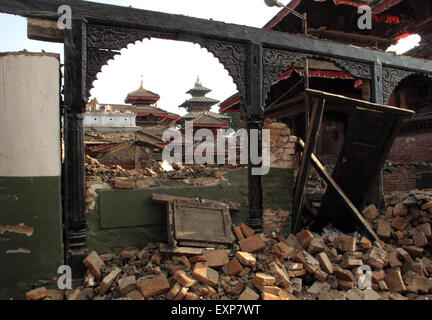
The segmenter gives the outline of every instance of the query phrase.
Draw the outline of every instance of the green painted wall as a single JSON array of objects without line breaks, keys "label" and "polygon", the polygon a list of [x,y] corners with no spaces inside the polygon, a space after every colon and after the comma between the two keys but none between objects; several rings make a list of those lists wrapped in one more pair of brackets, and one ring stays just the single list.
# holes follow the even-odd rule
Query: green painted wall
[{"label": "green painted wall", "polygon": [[248,196],[247,169],[242,168],[231,170],[218,185],[211,186],[187,184],[181,181],[171,180],[155,180],[157,185],[149,188],[125,190],[114,189],[110,190],[100,190],[96,205],[96,211],[87,213],[87,244],[90,250],[95,250],[100,253],[117,252],[127,247],[143,247],[148,241],[155,241],[166,242],[166,214],[164,205],[153,204],[150,197],[152,193],[162,193],[166,194],[193,197],[198,196],[202,198],[237,202],[241,204],[241,211],[232,213],[232,220],[235,225],[247,221],[248,213]]},{"label": "green painted wall", "polygon": [[[98,198],[96,202],[96,210],[87,214],[87,244],[90,250],[95,250],[99,253],[118,252],[127,247],[143,247],[149,241],[155,241],[166,242],[166,213],[164,205],[153,204],[150,197],[152,193],[160,193],[183,196],[198,197],[202,198],[237,202],[241,203],[241,211],[231,214],[233,224],[248,221],[248,180],[246,167],[241,169],[230,170],[218,186],[197,186],[174,180],[155,180],[157,185],[149,188],[124,190],[115,189],[98,191]],[[279,208],[291,211],[293,175],[292,169],[271,169],[269,173],[263,177],[264,207]]]},{"label": "green painted wall", "polygon": [[[56,275],[58,267],[63,264],[63,254],[61,195],[60,196],[61,184],[60,177],[0,177],[0,299],[24,299],[24,293],[31,289],[32,284],[39,286]],[[17,226],[23,224],[33,229],[32,236],[6,231],[1,233],[2,227],[11,226]],[[7,253],[7,250],[24,249],[30,253]]]},{"label": "green painted wall", "polygon": [[[263,177],[262,183],[263,185],[263,208],[276,208],[290,211],[292,213],[292,207],[294,188],[294,169],[275,168],[271,168],[269,173]],[[287,235],[291,227],[291,219],[292,215],[290,215],[286,220],[282,228],[281,233]]]}]

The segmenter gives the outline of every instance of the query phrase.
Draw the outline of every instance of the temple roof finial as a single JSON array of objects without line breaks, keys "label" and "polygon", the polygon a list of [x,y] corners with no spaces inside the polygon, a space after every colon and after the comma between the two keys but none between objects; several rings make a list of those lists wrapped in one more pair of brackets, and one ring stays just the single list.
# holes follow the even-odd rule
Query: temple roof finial
[{"label": "temple roof finial", "polygon": [[198,74],[197,79],[195,85],[195,87],[202,87],[202,84],[200,80],[199,76]]},{"label": "temple roof finial", "polygon": [[139,90],[144,90],[143,83],[143,75],[141,75],[141,82]]}]

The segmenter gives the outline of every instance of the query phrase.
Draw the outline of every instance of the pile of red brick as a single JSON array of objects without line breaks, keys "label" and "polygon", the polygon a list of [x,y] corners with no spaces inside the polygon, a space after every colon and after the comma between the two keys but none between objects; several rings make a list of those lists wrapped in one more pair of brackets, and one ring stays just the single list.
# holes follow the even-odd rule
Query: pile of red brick
[{"label": "pile of red brick", "polygon": [[[270,300],[303,300],[316,299],[381,300],[432,299],[432,277],[431,237],[432,193],[413,193],[386,199],[389,205],[383,215],[373,206],[367,207],[363,212],[383,241],[373,243],[366,238],[330,233],[323,237],[305,230],[296,235],[291,234],[286,238],[280,235],[269,238],[255,232],[244,224],[233,228],[238,241],[231,250],[220,249],[204,250],[202,254],[193,256],[162,255],[157,244],[150,243],[142,250],[134,249],[126,250],[118,254],[105,254],[100,256],[94,251],[83,261],[88,269],[83,285],[77,289],[66,291],[63,297],[69,300],[88,300],[128,299],[137,300],[151,299],[196,300],[200,299],[251,300],[259,299]],[[27,299],[62,299],[64,293],[38,288],[27,293]]]}]

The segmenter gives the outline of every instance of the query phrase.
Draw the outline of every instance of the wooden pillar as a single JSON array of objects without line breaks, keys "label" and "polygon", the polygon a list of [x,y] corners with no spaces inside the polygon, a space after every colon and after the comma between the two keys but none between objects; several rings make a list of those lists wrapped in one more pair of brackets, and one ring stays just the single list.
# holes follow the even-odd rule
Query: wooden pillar
[{"label": "wooden pillar", "polygon": [[[370,101],[375,103],[382,104],[387,104],[387,101],[383,102],[383,75],[382,64],[378,61],[373,64],[373,77],[370,90],[371,91],[370,95],[371,97]],[[377,176],[374,183],[371,187],[369,194],[365,202],[373,203],[379,208],[383,208],[385,204],[384,203],[383,178],[382,169]]]},{"label": "wooden pillar", "polygon": [[87,101],[86,86],[87,34],[87,27],[85,23],[75,19],[72,24],[72,29],[65,29],[65,41],[64,45],[65,57],[64,102],[64,131],[65,159],[63,169],[63,189],[65,258],[66,264],[72,268],[74,278],[82,275],[85,270],[82,261],[88,253],[86,246],[85,187],[85,161],[83,127],[83,115]]},{"label": "wooden pillar", "polygon": [[[248,132],[253,129],[261,130],[264,114],[263,106],[262,83],[262,48],[260,44],[250,44],[249,48],[247,64],[246,83],[246,91],[245,104],[248,121],[247,120]],[[249,134],[249,140],[248,187],[249,209],[249,215],[248,224],[257,231],[262,229],[262,175],[252,175],[252,167],[258,167],[261,165],[252,164],[250,154],[250,147],[251,143],[257,143],[257,141],[251,141],[251,135]],[[259,139],[258,143],[258,147],[261,151],[261,139]]]}]

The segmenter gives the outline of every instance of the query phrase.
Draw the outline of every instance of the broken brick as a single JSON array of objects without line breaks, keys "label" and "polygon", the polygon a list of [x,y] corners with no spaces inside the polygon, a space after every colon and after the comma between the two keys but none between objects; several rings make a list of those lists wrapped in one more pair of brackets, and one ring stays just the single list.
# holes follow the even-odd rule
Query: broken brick
[{"label": "broken brick", "polygon": [[324,239],[320,238],[314,238],[310,243],[307,249],[307,250],[310,254],[314,255],[325,250],[326,248],[325,244]]},{"label": "broken brick", "polygon": [[393,209],[393,216],[404,216],[408,214],[408,210],[406,206],[402,203],[397,203]]},{"label": "broken brick", "polygon": [[238,300],[258,300],[259,298],[259,296],[255,291],[248,287],[246,287],[242,294],[239,296]]},{"label": "broken brick", "polygon": [[105,277],[104,278],[100,284],[99,289],[99,295],[102,296],[108,291],[117,277],[121,272],[121,269],[117,268],[116,268],[113,270]]},{"label": "broken brick", "polygon": [[398,216],[394,218],[393,217],[391,226],[395,229],[399,231],[400,231],[404,230],[407,226],[408,225],[408,221],[405,218]]},{"label": "broken brick", "polygon": [[379,220],[377,223],[377,227],[376,229],[377,235],[381,238],[389,240],[391,236],[391,224],[383,220]]},{"label": "broken brick", "polygon": [[430,223],[424,223],[419,225],[415,228],[420,232],[423,232],[428,239],[432,237],[432,234],[431,227]]},{"label": "broken brick", "polygon": [[394,269],[386,274],[385,279],[385,281],[390,291],[398,293],[406,292],[406,288],[404,282],[403,282],[401,274],[399,270]]},{"label": "broken brick", "polygon": [[198,281],[194,279],[190,277],[189,277],[185,271],[179,270],[181,271],[177,271],[174,275],[174,278],[183,286],[188,288],[196,284],[197,282]]},{"label": "broken brick", "polygon": [[83,261],[83,263],[90,271],[95,277],[96,279],[100,280],[102,276],[101,272],[101,268],[106,265],[105,264],[100,258],[96,252],[97,251],[92,251]]},{"label": "broken brick", "polygon": [[315,279],[319,280],[317,281],[322,281],[322,282],[326,280],[328,276],[328,274],[320,269],[316,270],[318,271],[315,271],[314,275]]},{"label": "broken brick", "polygon": [[144,300],[144,298],[141,293],[137,290],[136,289],[127,294],[127,297],[132,300]]},{"label": "broken brick", "polygon": [[165,292],[169,290],[170,286],[168,280],[164,274],[158,274],[160,275],[149,277],[143,277],[139,279],[137,283],[140,290],[144,298],[149,298]]},{"label": "broken brick", "polygon": [[258,235],[254,235],[246,239],[239,241],[239,243],[241,250],[247,252],[251,253],[260,251],[264,249],[265,247],[265,243],[260,239],[262,238]]},{"label": "broken brick", "polygon": [[335,246],[340,250],[344,252],[355,252],[356,250],[356,240],[354,237],[346,236],[337,236],[336,238],[335,236],[334,242]]},{"label": "broken brick", "polygon": [[199,296],[192,292],[187,292],[184,298],[184,300],[199,300]]},{"label": "broken brick", "polygon": [[122,296],[124,296],[136,289],[137,285],[136,279],[135,276],[131,275],[133,276],[126,276],[119,280],[119,289]]},{"label": "broken brick", "polygon": [[355,282],[355,278],[352,272],[348,270],[342,269],[342,268],[338,266],[334,266],[334,268],[333,272],[338,280],[348,281]]},{"label": "broken brick", "polygon": [[351,259],[349,258],[342,261],[341,266],[343,268],[351,269],[359,267],[363,265],[363,264],[362,260],[358,259]]},{"label": "broken brick", "polygon": [[207,258],[207,260],[204,264],[212,268],[216,267],[220,267],[224,265],[229,262],[229,259],[227,254],[225,250],[208,250],[203,252],[203,256]]},{"label": "broken brick", "polygon": [[379,216],[379,212],[375,205],[373,204],[371,204],[363,210],[362,214],[365,218],[369,220],[373,220],[377,218]]},{"label": "broken brick", "polygon": [[317,255],[317,259],[319,262],[320,266],[322,270],[329,274],[332,274],[333,272],[333,265],[325,252],[322,252]]},{"label": "broken brick", "polygon": [[250,268],[247,267],[243,269],[238,275],[240,277],[244,277],[251,271]]},{"label": "broken brick", "polygon": [[403,247],[413,258],[420,257],[424,254],[423,253],[424,249],[419,247],[413,246],[403,246]]},{"label": "broken brick", "polygon": [[255,233],[255,231],[251,228],[245,224],[243,223],[242,223],[239,225],[243,234],[246,238],[248,238],[254,235]]},{"label": "broken brick", "polygon": [[251,253],[238,251],[236,254],[236,257],[243,266],[254,266],[256,263],[256,259],[250,254]]},{"label": "broken brick", "polygon": [[218,272],[211,268],[206,266],[205,265],[201,263],[196,263],[193,272],[193,277],[203,283],[212,286],[216,286],[218,282],[219,276]]},{"label": "broken brick", "polygon": [[182,287],[179,291],[177,295],[172,299],[175,300],[183,300],[185,297],[189,289],[190,288]]},{"label": "broken brick", "polygon": [[354,288],[355,283],[354,281],[350,281],[338,279],[338,289],[345,290],[349,290]]},{"label": "broken brick", "polygon": [[175,298],[178,294],[182,287],[180,283],[176,282],[172,288],[168,291],[166,298],[169,300],[171,300]]},{"label": "broken brick", "polygon": [[419,247],[423,247],[427,245],[428,241],[424,233],[423,232],[419,232],[415,234],[414,234],[413,238],[414,246]]},{"label": "broken brick", "polygon": [[305,229],[298,234],[297,235],[297,240],[304,249],[307,249],[314,237],[312,233],[308,230]]},{"label": "broken brick", "polygon": [[237,227],[233,227],[235,228],[233,229],[236,236],[238,240],[239,241],[245,239],[245,238],[241,230],[240,226],[235,226]]},{"label": "broken brick", "polygon": [[287,245],[283,242],[279,242],[277,245],[281,253],[281,256],[286,259],[290,259],[293,255],[295,251],[295,249]]},{"label": "broken brick", "polygon": [[271,274],[276,278],[276,280],[275,284],[283,287],[288,289],[288,290],[292,292],[292,289],[288,274],[285,269],[280,268],[274,261],[269,264]]},{"label": "broken brick", "polygon": [[240,263],[237,258],[234,258],[229,262],[228,267],[228,272],[230,276],[234,276],[239,274],[242,270],[243,268],[241,264]]},{"label": "broken brick", "polygon": [[47,289],[44,287],[40,287],[26,292],[26,299],[29,300],[40,300],[46,297],[47,295]]},{"label": "broken brick", "polygon": [[276,278],[268,274],[262,273],[256,273],[254,280],[259,284],[263,286],[270,286],[275,284],[276,282]]},{"label": "broken brick", "polygon": [[300,263],[302,263],[305,269],[308,273],[314,273],[319,267],[319,262],[310,254],[306,251],[302,250],[304,251],[299,251],[295,257],[294,256],[294,260]]}]

